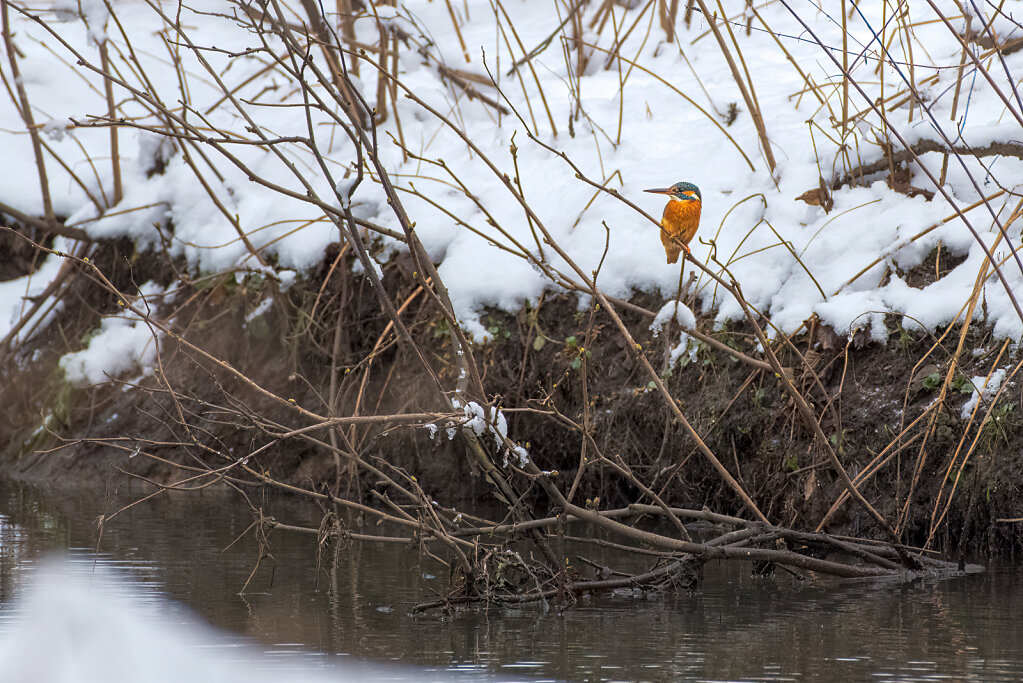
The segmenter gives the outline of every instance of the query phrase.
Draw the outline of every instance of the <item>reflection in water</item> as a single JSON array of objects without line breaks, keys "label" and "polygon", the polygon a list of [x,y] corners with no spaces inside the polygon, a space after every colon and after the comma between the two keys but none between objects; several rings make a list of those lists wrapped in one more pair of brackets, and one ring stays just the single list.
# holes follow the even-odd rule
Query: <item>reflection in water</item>
[{"label": "reflection in water", "polygon": [[162,599],[157,591],[145,590],[119,572],[84,558],[49,563],[35,570],[26,593],[10,608],[5,631],[0,636],[0,669],[3,681],[59,683],[272,683],[327,683],[331,681],[393,681],[454,680],[449,676],[435,677],[413,668],[351,661],[333,664],[329,669],[304,665],[310,653],[278,662],[236,637],[213,630]]},{"label": "reflection in water", "polygon": [[[797,584],[783,573],[767,579],[751,577],[740,565],[710,565],[700,591],[673,597],[619,594],[583,601],[562,613],[537,606],[515,610],[472,611],[409,617],[410,605],[446,587],[445,568],[392,545],[347,545],[318,557],[315,537],[275,533],[270,539],[272,559],[264,560],[245,596],[237,595],[256,562],[256,546],[250,535],[226,549],[251,523],[251,515],[232,498],[213,495],[156,499],[108,523],[96,552],[96,516],[117,509],[114,503],[56,495],[40,496],[10,485],[0,491],[0,639],[28,618],[10,599],[22,586],[27,571],[50,549],[68,549],[75,562],[122,568],[137,592],[178,601],[214,626],[238,635],[227,641],[204,641],[210,650],[237,648],[240,642],[261,643],[263,662],[327,669],[336,681],[336,666],[357,658],[419,666],[418,680],[491,674],[502,680],[791,680],[795,678],[1006,681],[1023,679],[1023,655],[1017,616],[1023,606],[1023,576],[997,569],[978,576],[915,584],[829,583]],[[317,526],[310,506],[285,499],[266,499],[263,511],[283,522]]]}]

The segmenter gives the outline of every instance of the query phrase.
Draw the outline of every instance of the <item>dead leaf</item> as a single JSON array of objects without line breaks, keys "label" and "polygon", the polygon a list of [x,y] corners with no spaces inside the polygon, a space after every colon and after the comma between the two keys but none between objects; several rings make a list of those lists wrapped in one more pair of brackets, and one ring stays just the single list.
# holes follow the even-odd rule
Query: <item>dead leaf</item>
[{"label": "dead leaf", "polygon": [[914,391],[920,391],[924,389],[924,382],[927,377],[939,372],[939,367],[935,364],[927,364],[917,370],[910,382],[910,388]]},{"label": "dead leaf", "polygon": [[912,175],[908,166],[900,165],[893,170],[886,181],[889,187],[895,191],[906,195],[910,197],[923,196],[929,201],[934,198],[934,192],[911,186]]},{"label": "dead leaf", "polygon": [[815,189],[808,190],[797,197],[795,199],[806,203],[813,206],[821,206],[822,203],[819,188],[813,188]]},{"label": "dead leaf", "polygon": [[811,470],[810,474],[805,483],[803,492],[804,502],[808,501],[814,494],[817,486],[815,470]]},{"label": "dead leaf", "polygon": [[833,326],[825,324],[818,328],[817,340],[823,350],[827,351],[837,348],[842,340],[835,330]]},{"label": "dead leaf", "polygon": [[861,327],[856,329],[852,336],[852,344],[854,348],[858,350],[863,348],[870,340],[868,328],[864,327]]},{"label": "dead leaf", "polygon": [[905,193],[911,188],[911,173],[908,167],[900,165],[893,170],[888,177],[886,182],[890,188],[897,192]]},{"label": "dead leaf", "polygon": [[819,177],[819,186],[806,192],[795,198],[813,206],[820,206],[824,209],[825,213],[829,213],[834,206],[834,202],[827,185],[823,177]]}]

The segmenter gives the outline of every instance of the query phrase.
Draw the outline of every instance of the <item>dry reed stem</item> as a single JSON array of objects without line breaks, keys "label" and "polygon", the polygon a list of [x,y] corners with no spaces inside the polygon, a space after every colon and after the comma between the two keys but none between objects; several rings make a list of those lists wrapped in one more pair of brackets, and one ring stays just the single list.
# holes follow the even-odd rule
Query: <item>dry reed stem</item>
[{"label": "dry reed stem", "polygon": [[0,15],[4,44],[17,96],[14,103],[30,136],[39,182],[44,220],[48,223],[56,222],[54,214],[39,130],[35,123],[31,107],[18,64],[18,51],[12,38],[9,15],[9,0],[0,0]]},{"label": "dry reed stem", "polygon": [[[558,129],[556,125],[542,85],[532,61],[532,56],[526,51],[513,22],[501,0],[492,0],[503,15],[520,50],[524,55],[522,59],[529,69],[540,96],[554,138],[558,137]],[[574,15],[578,14],[579,10],[582,6],[581,2],[569,11],[569,19]],[[514,53],[502,28],[502,34],[510,53],[514,58]],[[532,116],[532,109],[524,84],[521,85]],[[481,83],[491,84],[491,80],[481,78]],[[534,130],[538,133],[534,122]],[[518,68],[514,72],[518,75]]]},{"label": "dry reed stem", "polygon": [[[972,410],[956,449],[950,458],[933,504],[928,535],[923,547],[930,547],[935,535],[946,516],[956,492],[963,471],[975,451],[985,426],[989,423],[991,415],[1005,387],[1001,383],[996,394],[989,403],[983,417],[975,430],[974,438],[963,456],[959,458],[967,436],[977,414],[984,403],[983,397],[993,374],[997,369],[998,364],[1008,348],[1010,340],[1006,339],[984,380],[981,387],[973,387],[978,394],[977,401]],[[945,489],[953,470],[956,470],[951,490],[945,495]],[[1023,365],[1023,361],[1016,365],[1006,382],[1011,381]]]},{"label": "dry reed stem", "polygon": [[[120,204],[123,194],[118,135],[118,129],[117,125],[111,125],[109,131],[110,141],[111,167],[113,182],[113,192],[109,206]],[[113,83],[108,79],[104,79],[104,87],[108,110],[107,114],[111,122],[117,123],[117,115],[113,92]],[[105,71],[110,71],[110,64],[107,47],[107,39],[100,41],[98,47],[101,59],[101,68]]]},{"label": "dry reed stem", "polygon": [[677,20],[677,16],[679,4],[679,0],[671,0],[667,12],[665,31],[665,42],[670,44],[675,42],[675,25]]},{"label": "dry reed stem", "polygon": [[[954,89],[953,99],[950,116],[950,120],[954,122],[958,115],[958,108],[967,57],[967,45],[964,43],[961,50],[960,62]],[[949,155],[944,152],[939,179],[940,184],[945,184],[948,165]],[[965,16],[965,34],[970,35],[973,16],[969,12]]]},{"label": "dry reed stem", "polygon": [[[718,26],[718,21],[716,15],[710,12],[704,0],[696,0],[705,18],[709,23],[716,40],[744,100],[758,134],[767,164],[772,176],[774,175],[776,164],[770,142],[768,138],[762,114],[751,91],[752,83],[748,87]],[[731,35],[730,25],[726,20],[725,25]],[[735,40],[734,35],[732,35],[733,43]]]},{"label": "dry reed stem", "polygon": [[[533,127],[534,133],[539,134],[539,129],[533,109],[524,80],[520,71],[516,69],[514,74],[521,90]],[[509,53],[510,57],[514,58],[514,51],[508,38],[502,22],[500,18],[498,6],[491,2],[496,23],[503,40]],[[531,62],[529,62],[531,69],[532,67]],[[553,120],[551,120],[553,130]],[[491,82],[487,85],[493,85]]]},{"label": "dry reed stem", "polygon": [[840,10],[841,14],[842,44],[842,107],[841,130],[843,143],[849,132],[849,68],[848,59],[849,55],[848,44],[848,35],[849,35],[847,23],[848,15],[846,8],[846,0],[841,0]]},{"label": "dry reed stem", "polygon": [[449,15],[465,59],[466,63],[471,63],[471,59],[467,49],[465,41],[462,35],[460,25],[456,14],[450,0],[445,0]]},{"label": "dry reed stem", "polygon": [[[336,7],[340,22],[342,34],[346,43],[354,49],[358,49],[356,46],[356,38],[354,4],[355,0],[336,0]],[[359,77],[360,73],[358,60],[352,60],[351,67],[354,76]],[[381,50],[384,46],[381,41]]]},{"label": "dry reed stem", "polygon": [[[334,85],[341,96],[345,105],[349,108],[355,117],[355,121],[362,126],[369,126],[371,113],[354,90],[347,76],[347,65],[337,56],[344,53],[334,48],[340,44],[332,34],[320,11],[317,0],[300,0],[310,22],[311,35],[316,37],[321,43],[321,51],[328,64],[334,80]],[[283,23],[283,15],[278,17]],[[357,64],[357,59],[352,61]],[[344,15],[350,17],[350,13]]]}]

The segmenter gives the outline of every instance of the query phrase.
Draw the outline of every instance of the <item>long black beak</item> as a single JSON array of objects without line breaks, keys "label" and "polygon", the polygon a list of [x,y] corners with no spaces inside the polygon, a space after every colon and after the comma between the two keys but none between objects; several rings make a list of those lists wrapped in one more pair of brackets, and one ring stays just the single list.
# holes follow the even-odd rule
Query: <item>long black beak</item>
[{"label": "long black beak", "polygon": [[670,188],[656,188],[652,189],[646,189],[642,191],[652,193],[665,194],[669,194],[667,195],[673,194],[673,190]]}]

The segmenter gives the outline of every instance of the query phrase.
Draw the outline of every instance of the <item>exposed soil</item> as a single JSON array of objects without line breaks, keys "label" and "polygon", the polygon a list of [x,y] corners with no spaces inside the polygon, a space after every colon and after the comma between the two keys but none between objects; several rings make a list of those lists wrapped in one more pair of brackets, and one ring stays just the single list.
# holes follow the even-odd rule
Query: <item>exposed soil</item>
[{"label": "exposed soil", "polygon": [[[0,438],[3,470],[20,478],[88,485],[122,469],[161,483],[181,479],[182,473],[153,458],[127,456],[140,439],[150,454],[181,464],[216,463],[213,452],[238,456],[268,443],[265,433],[217,408],[229,406],[292,429],[309,423],[289,404],[271,400],[226,370],[166,339],[159,371],[166,385],[149,376],[132,385],[72,389],[56,364],[62,354],[79,349],[100,315],[117,309],[115,299],[81,276],[56,321],[0,368]],[[579,467],[586,424],[597,447],[608,457],[619,456],[670,504],[741,514],[742,506],[674,420],[608,319],[567,295],[552,295],[513,314],[490,310],[481,317],[496,339],[476,349],[484,383],[509,416],[511,438],[529,444],[534,462],[571,483]],[[251,277],[240,285],[231,277],[199,282],[158,313],[173,318],[175,332],[243,373],[259,386],[322,414],[336,348],[342,392],[337,415],[352,415],[370,354],[388,322],[365,279],[333,277],[350,265],[333,250],[318,273],[281,295],[276,283]],[[925,541],[937,500],[943,506],[956,485],[936,546],[980,552],[1012,552],[1022,543],[1021,525],[995,521],[1023,516],[1023,408],[1019,381],[1010,380],[980,432],[965,419],[960,412],[972,388],[966,378],[988,375],[1003,345],[980,324],[968,332],[965,351],[921,451],[929,416],[908,431],[878,475],[861,488],[865,496],[914,543]],[[704,344],[672,369],[667,368],[667,340],[651,334],[649,317],[628,309],[619,311],[699,434],[771,520],[788,527],[813,529],[843,489],[775,378]],[[853,477],[936,400],[960,332],[907,330],[891,315],[888,343],[872,343],[864,330],[847,340],[820,326],[791,340],[820,378],[804,369],[792,347],[779,350],[780,357],[822,418],[821,425]],[[363,429],[346,434],[356,450],[414,474],[424,489],[447,501],[487,498],[490,488],[469,466],[460,442],[421,428]],[[428,380],[408,349],[387,334],[361,391],[360,414],[429,410]],[[286,481],[306,487],[365,492],[377,482],[357,478],[316,445],[293,438],[259,453],[257,466]],[[453,382],[456,370],[442,316],[422,297],[414,299],[403,317],[443,380]],[[101,268],[119,288],[152,279],[168,285],[177,275],[124,243],[104,252]],[[590,463],[576,496],[610,508],[644,498],[614,473]],[[832,533],[871,533],[867,515],[847,502],[827,525]],[[729,346],[759,358],[748,329],[733,325],[712,334]],[[385,283],[399,304],[412,294],[397,262],[385,268]],[[933,258],[909,275],[915,287],[948,271],[949,261]],[[630,302],[649,311],[661,308],[663,295],[636,292]],[[996,364],[1011,373],[1019,354],[1010,346]],[[246,320],[259,303],[271,295],[275,302],[265,315]],[[711,331],[711,319],[703,319],[699,328]]]}]

